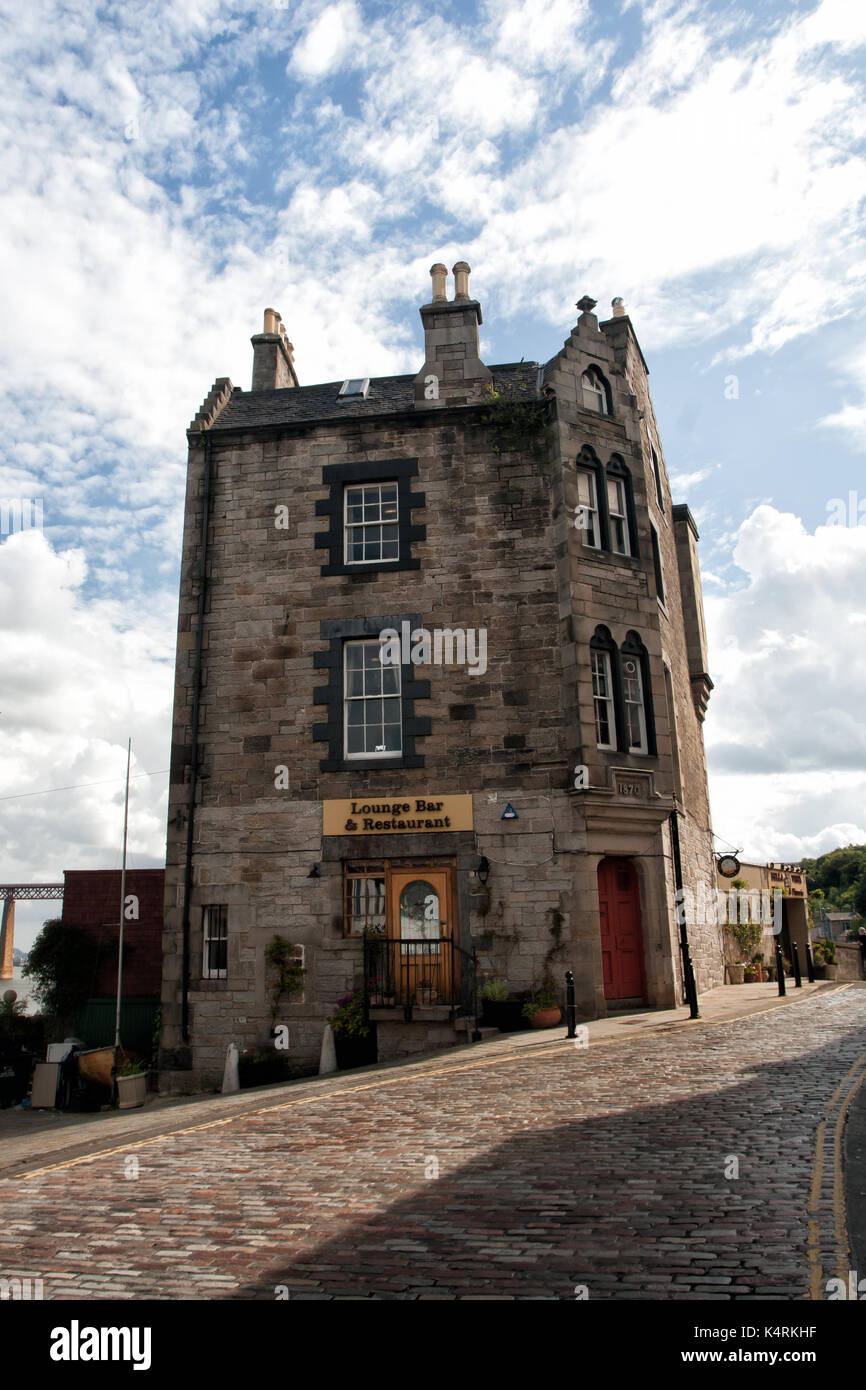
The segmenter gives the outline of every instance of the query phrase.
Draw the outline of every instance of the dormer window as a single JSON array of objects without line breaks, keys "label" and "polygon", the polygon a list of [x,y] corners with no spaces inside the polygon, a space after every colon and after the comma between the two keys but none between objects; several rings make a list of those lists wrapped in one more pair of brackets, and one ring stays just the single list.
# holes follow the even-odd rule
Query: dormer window
[{"label": "dormer window", "polygon": [[343,383],[338,394],[340,398],[357,397],[366,398],[369,388],[370,382],[369,378],[358,378],[354,379],[348,379]]},{"label": "dormer window", "polygon": [[611,414],[609,390],[608,384],[600,371],[594,365],[582,374],[581,381],[581,388],[584,408],[603,414]]}]

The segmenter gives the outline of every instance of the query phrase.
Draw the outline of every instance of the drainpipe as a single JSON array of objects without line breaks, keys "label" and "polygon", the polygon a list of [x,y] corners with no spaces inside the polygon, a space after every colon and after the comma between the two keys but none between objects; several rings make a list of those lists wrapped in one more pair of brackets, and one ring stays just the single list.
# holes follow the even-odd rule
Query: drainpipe
[{"label": "drainpipe", "polygon": [[670,815],[670,825],[675,886],[677,891],[677,902],[680,908],[680,944],[683,962],[683,969],[686,998],[690,1008],[690,1019],[699,1018],[697,991],[689,944],[683,894],[683,885],[678,820],[678,812],[675,806]]},{"label": "drainpipe", "polygon": [[211,439],[209,433],[204,432],[205,457],[203,481],[196,639],[193,673],[193,697],[191,715],[191,749],[182,922],[182,1009],[181,1016],[182,1036],[184,1043],[189,1042],[190,923],[190,903],[192,879],[192,861],[195,801],[199,763],[198,746],[204,607],[205,603],[207,547],[211,478]]}]

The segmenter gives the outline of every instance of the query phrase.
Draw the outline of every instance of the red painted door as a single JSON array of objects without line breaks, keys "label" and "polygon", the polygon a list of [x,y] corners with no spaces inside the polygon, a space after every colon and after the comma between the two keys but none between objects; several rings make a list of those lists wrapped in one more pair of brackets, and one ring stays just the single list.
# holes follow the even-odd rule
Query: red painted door
[{"label": "red painted door", "polygon": [[606,999],[645,998],[645,983],[639,890],[636,869],[629,859],[606,858],[599,864],[597,872],[603,966],[604,995]]}]

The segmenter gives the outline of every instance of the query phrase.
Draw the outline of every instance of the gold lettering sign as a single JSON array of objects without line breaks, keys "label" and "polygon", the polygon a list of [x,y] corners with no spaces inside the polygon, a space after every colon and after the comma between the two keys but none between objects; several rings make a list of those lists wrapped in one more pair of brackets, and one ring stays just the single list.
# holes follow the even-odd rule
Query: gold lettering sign
[{"label": "gold lettering sign", "polygon": [[443,832],[473,829],[472,794],[440,795],[436,794],[388,796],[370,794],[350,800],[323,800],[323,836],[360,835],[382,833],[410,833]]}]

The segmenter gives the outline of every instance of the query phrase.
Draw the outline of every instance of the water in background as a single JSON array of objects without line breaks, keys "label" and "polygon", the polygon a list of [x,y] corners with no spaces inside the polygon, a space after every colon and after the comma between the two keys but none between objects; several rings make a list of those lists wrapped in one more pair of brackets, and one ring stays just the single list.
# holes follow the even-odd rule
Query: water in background
[{"label": "water in background", "polygon": [[0,979],[0,999],[7,989],[13,989],[17,992],[18,1000],[26,1002],[27,1006],[25,1013],[30,1014],[37,1013],[37,1004],[33,998],[34,982],[21,974],[20,968],[15,968],[11,979]]}]

